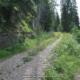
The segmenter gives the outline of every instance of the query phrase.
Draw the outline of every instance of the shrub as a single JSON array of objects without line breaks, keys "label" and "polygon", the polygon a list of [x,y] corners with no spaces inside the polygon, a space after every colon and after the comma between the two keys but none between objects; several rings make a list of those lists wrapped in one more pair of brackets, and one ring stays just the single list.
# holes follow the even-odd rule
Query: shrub
[{"label": "shrub", "polygon": [[52,58],[54,57],[53,55],[51,59],[50,60],[50,65],[51,63],[50,67],[47,68],[45,72],[45,77],[46,75],[45,80],[74,80],[75,75],[79,70],[80,72],[80,58],[79,60],[80,56],[80,46],[77,42],[73,37],[71,34],[64,34],[61,41],[58,46],[57,46],[55,50],[56,58]]},{"label": "shrub", "polygon": [[77,42],[73,37],[73,36],[69,34],[65,34],[62,39],[60,43],[55,50],[56,54],[57,52],[59,56],[60,55],[64,54],[65,51],[66,53],[67,54],[77,56],[79,57],[80,55],[79,53],[80,49],[80,44],[79,46]]},{"label": "shrub", "polygon": [[78,29],[73,29],[73,32],[72,33],[74,38],[80,43],[80,30]]}]

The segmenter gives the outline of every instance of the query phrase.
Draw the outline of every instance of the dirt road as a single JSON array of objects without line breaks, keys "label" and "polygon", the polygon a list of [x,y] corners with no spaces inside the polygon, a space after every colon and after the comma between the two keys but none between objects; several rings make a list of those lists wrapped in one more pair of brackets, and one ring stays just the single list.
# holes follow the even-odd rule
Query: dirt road
[{"label": "dirt road", "polygon": [[43,78],[44,72],[44,67],[45,69],[46,65],[49,65],[47,63],[47,59],[50,54],[52,49],[54,49],[55,46],[59,43],[60,39],[59,39],[54,42],[55,43],[50,44],[47,48],[40,52],[39,53],[38,55],[34,57],[32,61],[24,63],[23,58],[26,57],[27,53],[26,55],[26,52],[22,54],[19,54],[13,57],[10,57],[12,58],[5,60],[7,61],[0,62],[0,80],[41,80],[42,76]]}]

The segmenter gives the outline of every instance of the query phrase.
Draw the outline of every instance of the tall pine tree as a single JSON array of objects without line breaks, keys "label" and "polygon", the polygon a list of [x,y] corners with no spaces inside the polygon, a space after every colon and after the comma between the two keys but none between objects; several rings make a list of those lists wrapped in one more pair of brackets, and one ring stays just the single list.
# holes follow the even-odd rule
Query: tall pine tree
[{"label": "tall pine tree", "polygon": [[71,30],[74,26],[79,27],[79,22],[78,15],[77,11],[76,2],[75,0],[61,0],[61,10],[62,8],[61,20],[63,28],[63,31],[70,32],[68,31],[72,31]]}]

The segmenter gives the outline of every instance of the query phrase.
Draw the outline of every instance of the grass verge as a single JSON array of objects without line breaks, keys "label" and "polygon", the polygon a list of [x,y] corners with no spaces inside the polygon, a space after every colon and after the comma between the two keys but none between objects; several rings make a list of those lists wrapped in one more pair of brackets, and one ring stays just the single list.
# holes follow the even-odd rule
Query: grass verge
[{"label": "grass verge", "polygon": [[48,44],[52,42],[58,38],[60,34],[59,33],[55,34],[57,33],[43,33],[41,34],[36,37],[32,39],[30,38],[26,38],[24,43],[20,44],[19,43],[16,45],[12,47],[9,47],[4,49],[0,49],[0,59],[5,59],[14,55],[18,53],[20,53],[24,51],[27,51],[29,56],[33,56],[37,54],[38,51],[40,51],[45,48]]},{"label": "grass verge", "polygon": [[[55,56],[53,56],[51,57],[50,62],[50,66],[46,68],[48,69],[45,70],[45,76],[44,80],[74,80],[77,72],[80,73],[80,44],[78,44],[76,40],[75,40],[71,34],[64,33],[63,37],[59,45],[56,47],[55,52],[54,52],[51,53]],[[55,55],[53,54],[55,53]]]}]

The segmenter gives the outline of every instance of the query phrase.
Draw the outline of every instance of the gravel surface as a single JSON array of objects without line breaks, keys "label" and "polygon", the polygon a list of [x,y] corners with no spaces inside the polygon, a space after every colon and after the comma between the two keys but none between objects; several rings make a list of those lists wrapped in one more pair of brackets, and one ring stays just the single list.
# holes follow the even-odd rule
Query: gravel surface
[{"label": "gravel surface", "polygon": [[42,76],[43,78],[44,73],[42,72],[44,72],[44,68],[48,65],[47,63],[47,59],[50,54],[52,49],[54,49],[55,46],[59,43],[60,39],[57,40],[52,44],[47,47],[47,48],[40,52],[39,53],[39,54],[34,57],[33,57],[32,61],[24,63],[23,58],[27,56],[27,52],[25,52],[21,54],[19,54],[10,58],[10,59],[5,60],[7,61],[0,62],[0,80],[41,80]]}]

